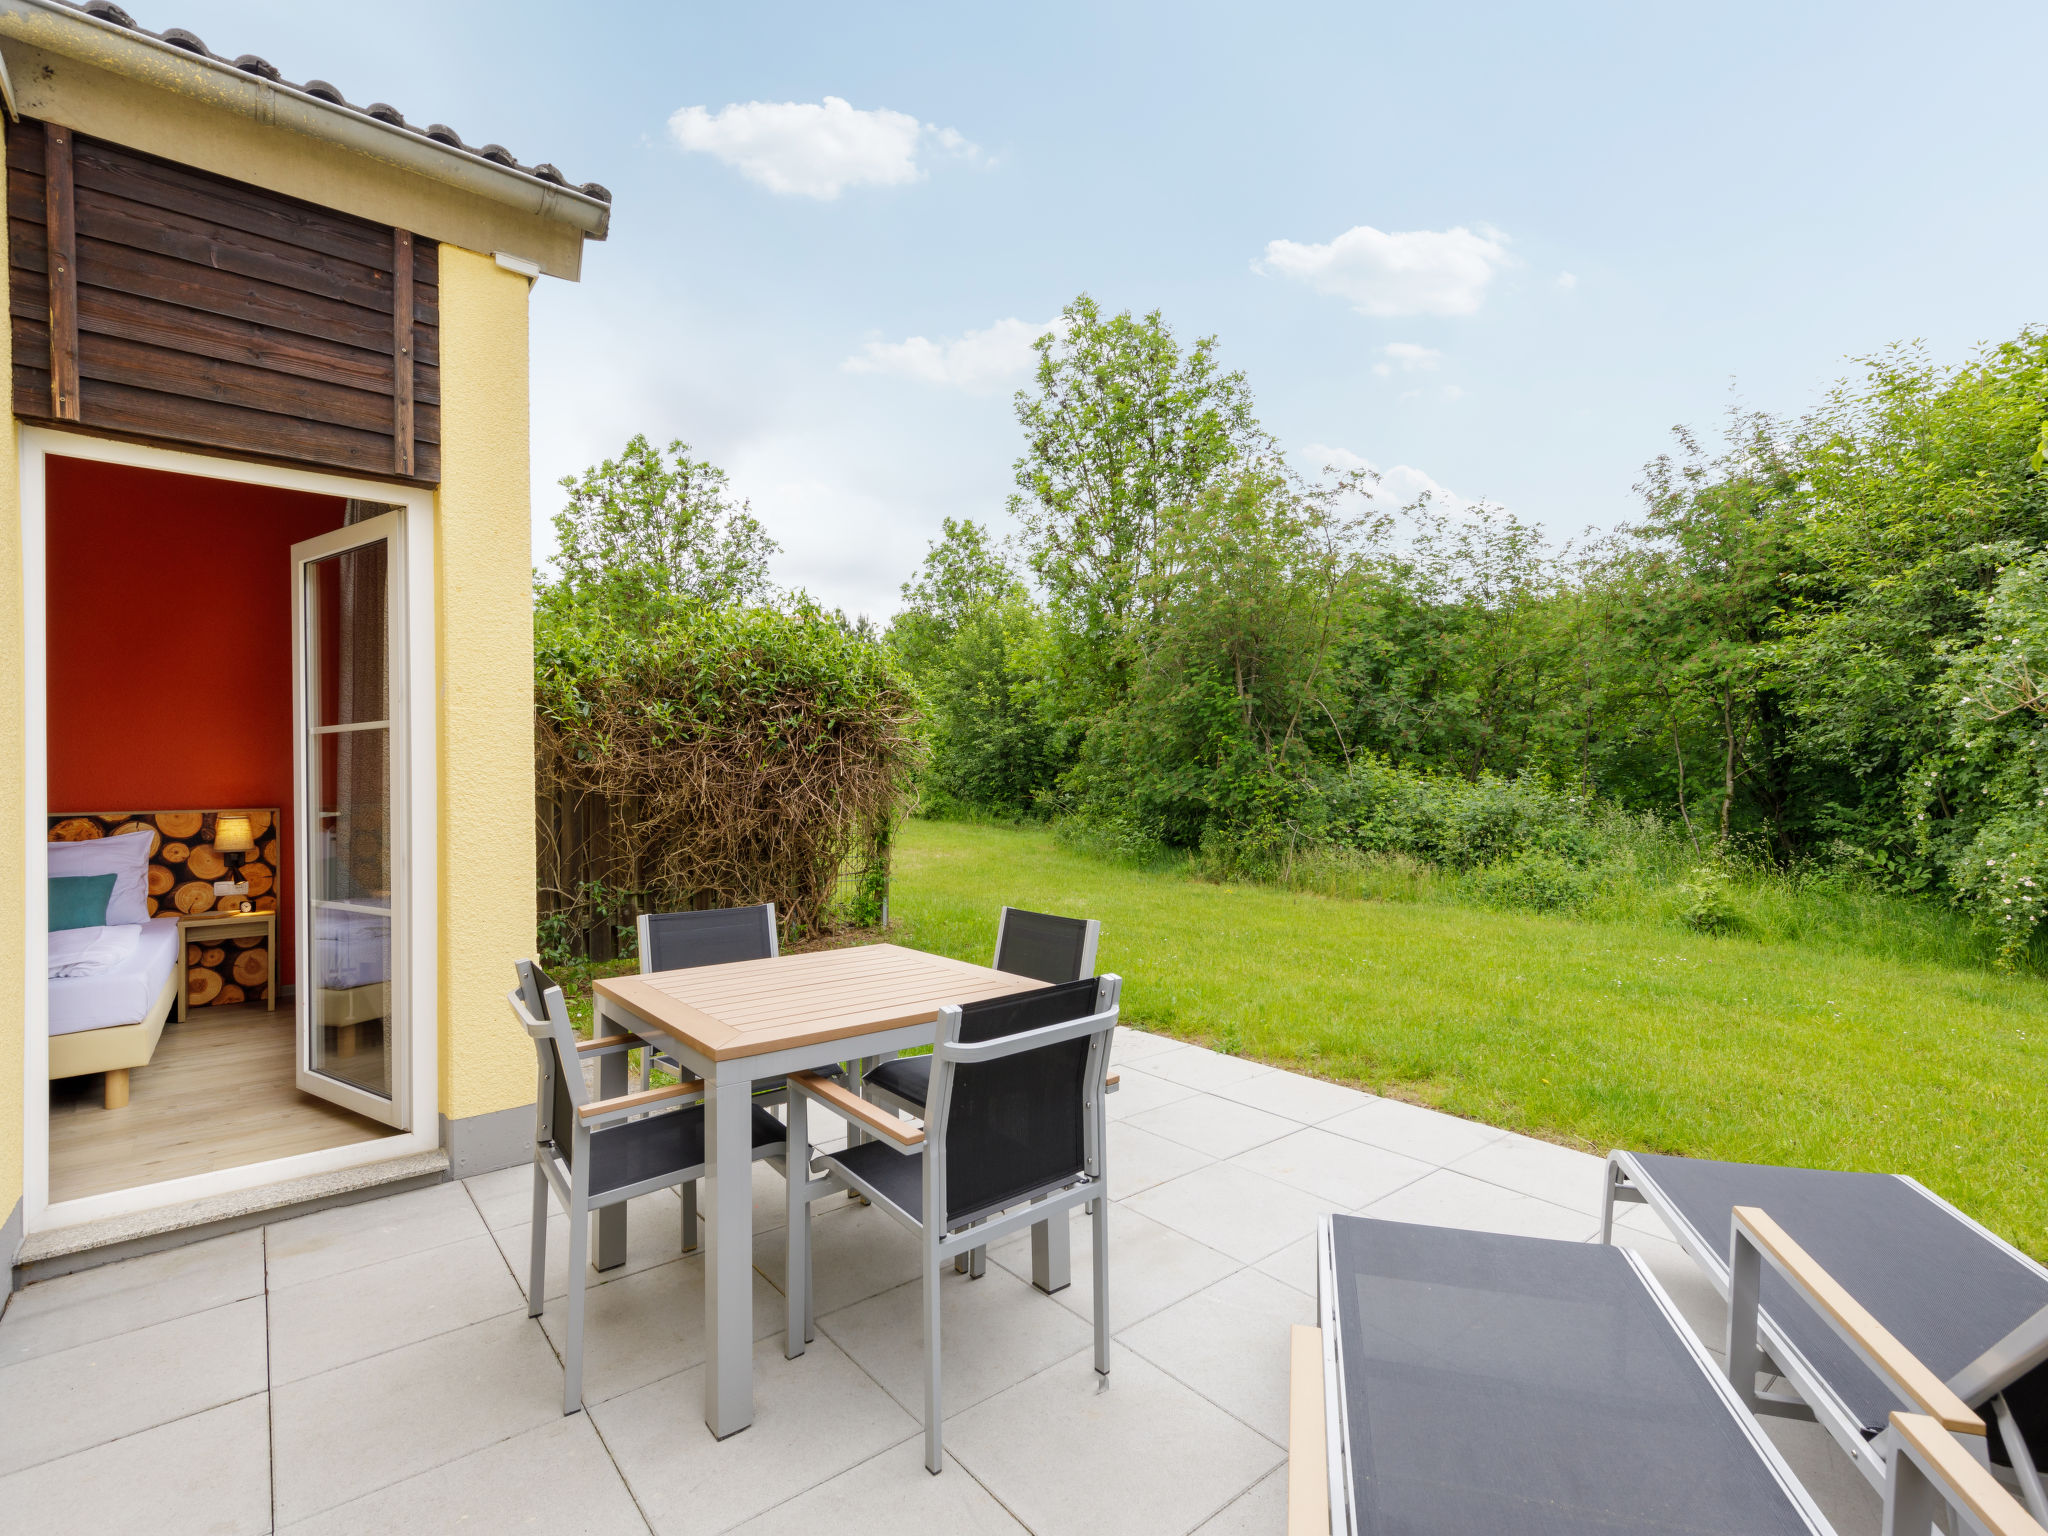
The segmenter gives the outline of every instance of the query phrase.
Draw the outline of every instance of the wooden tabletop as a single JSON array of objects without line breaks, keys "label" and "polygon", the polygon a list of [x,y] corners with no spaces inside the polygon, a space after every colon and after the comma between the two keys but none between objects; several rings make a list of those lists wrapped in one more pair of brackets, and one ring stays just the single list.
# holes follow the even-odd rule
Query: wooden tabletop
[{"label": "wooden tabletop", "polygon": [[609,1003],[659,1031],[675,1036],[710,1060],[727,1060],[932,1022],[943,1005],[980,1001],[1044,986],[1032,979],[886,943],[596,981],[592,989]]}]

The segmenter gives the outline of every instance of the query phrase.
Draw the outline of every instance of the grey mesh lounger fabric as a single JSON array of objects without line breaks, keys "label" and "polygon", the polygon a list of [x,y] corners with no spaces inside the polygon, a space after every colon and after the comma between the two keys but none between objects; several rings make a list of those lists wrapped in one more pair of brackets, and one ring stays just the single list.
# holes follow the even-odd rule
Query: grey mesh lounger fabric
[{"label": "grey mesh lounger fabric", "polygon": [[[2048,1342],[2048,1275],[1914,1181],[1897,1175],[1777,1167],[1623,1152],[1610,1159],[1654,1208],[1726,1295],[1732,1207],[1760,1206],[1912,1353],[1979,1411],[2002,1388],[2037,1463],[2048,1461],[2048,1363],[1990,1375],[1972,1392],[1957,1379],[1995,1347],[2032,1323]],[[1899,1400],[1777,1274],[1766,1271],[1761,1290],[1762,1310],[1845,1406],[1867,1440],[1882,1431]],[[2011,1465],[1995,1414],[1985,1413],[1994,1465]]]},{"label": "grey mesh lounger fabric", "polygon": [[1331,1448],[1334,1530],[1384,1536],[1465,1536],[1478,1531],[1540,1536],[1683,1532],[1690,1536],[1812,1536],[1830,1529],[1635,1255],[1609,1247],[1334,1216],[1325,1218],[1320,1238],[1319,1305],[1326,1338],[1336,1338]]}]

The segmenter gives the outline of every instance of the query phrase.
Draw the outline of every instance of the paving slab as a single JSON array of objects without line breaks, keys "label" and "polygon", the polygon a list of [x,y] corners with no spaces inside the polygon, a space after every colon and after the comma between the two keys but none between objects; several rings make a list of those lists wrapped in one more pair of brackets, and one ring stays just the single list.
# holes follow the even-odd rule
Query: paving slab
[{"label": "paving slab", "polygon": [[934,1477],[925,1469],[923,1440],[920,1434],[734,1528],[734,1536],[809,1536],[826,1529],[838,1536],[902,1536],[906,1532],[958,1533],[962,1536],[1024,1536],[1025,1529],[950,1455],[941,1475]]},{"label": "paving slab", "polygon": [[1220,1091],[1226,1098],[1307,1124],[1317,1124],[1376,1101],[1376,1097],[1361,1091],[1289,1071],[1277,1070],[1230,1085]]},{"label": "paving slab", "polygon": [[0,1478],[0,1507],[7,1530],[21,1532],[89,1532],[96,1536],[253,1536],[271,1530],[267,1401],[259,1393]]},{"label": "paving slab", "polygon": [[1534,1138],[1508,1132],[1449,1164],[1453,1170],[1567,1207],[1592,1213],[1597,1219],[1605,1176],[1605,1159]]},{"label": "paving slab", "polygon": [[1245,1263],[1252,1263],[1305,1236],[1314,1235],[1318,1216],[1330,1210],[1329,1202],[1233,1163],[1216,1163],[1139,1193],[1128,1202],[1129,1208]]},{"label": "paving slab", "polygon": [[[813,1299],[814,1317],[819,1317],[917,1278],[921,1242],[914,1233],[875,1207],[848,1203],[836,1198],[813,1205],[812,1225]],[[786,1292],[787,1234],[782,1228],[754,1234],[754,1266],[775,1285]]]},{"label": "paving slab", "polygon": [[[1001,1265],[990,1265],[979,1279],[957,1274],[949,1264],[940,1279],[941,1311],[940,1338],[942,1415],[949,1417],[1067,1356],[1091,1340],[1089,1325]],[[920,1421],[923,1411],[922,1281],[915,1281],[817,1319],[817,1327]]]},{"label": "paving slab", "polygon": [[1188,1097],[1126,1118],[1120,1123],[1152,1133],[1215,1158],[1229,1158],[1299,1130],[1299,1122],[1210,1093],[1197,1092]]},{"label": "paving slab", "polygon": [[796,1361],[784,1360],[780,1338],[758,1342],[754,1352],[755,1419],[750,1428],[715,1442],[703,1424],[703,1367],[685,1371],[587,1409],[655,1531],[683,1536],[722,1531],[765,1512],[908,1439],[920,1425],[822,1334]]},{"label": "paving slab", "polygon": [[[707,1355],[702,1258],[685,1258],[643,1270],[587,1292],[584,1331],[583,1393],[586,1404],[617,1396],[705,1362]],[[752,1275],[754,1298],[754,1338],[781,1338],[787,1317],[782,1295],[756,1270]],[[566,1354],[567,1296],[548,1301],[541,1323],[558,1358]]]},{"label": "paving slab", "polygon": [[1232,1159],[1238,1165],[1311,1194],[1338,1210],[1350,1211],[1386,1196],[1435,1170],[1429,1163],[1319,1128],[1302,1128],[1284,1137],[1249,1150]]},{"label": "paving slab", "polygon": [[466,1188],[453,1182],[420,1190],[345,1206],[273,1224],[264,1229],[267,1281],[273,1285],[293,1284],[480,1235],[488,1230]]},{"label": "paving slab", "polygon": [[251,1230],[41,1281],[14,1295],[0,1320],[0,1367],[262,1294],[264,1283],[262,1232]]},{"label": "paving slab", "polygon": [[562,1372],[538,1324],[517,1313],[442,1335],[275,1388],[272,1397],[273,1474],[278,1523],[287,1526],[561,1418]]},{"label": "paving slab", "polygon": [[1172,1082],[1136,1067],[1120,1068],[1120,1087],[1107,1097],[1107,1115],[1112,1123],[1188,1097],[1199,1091],[1192,1087]]},{"label": "paving slab", "polygon": [[1443,1167],[1506,1134],[1498,1129],[1393,1099],[1378,1099],[1322,1123],[1325,1129]]},{"label": "paving slab", "polygon": [[1112,1061],[1119,1063],[1140,1061],[1164,1052],[1187,1048],[1185,1043],[1169,1036],[1119,1025],[1114,1034],[1112,1045]]},{"label": "paving slab", "polygon": [[1243,1270],[1141,1322],[1119,1335],[1119,1341],[1285,1449],[1288,1437],[1290,1328],[1316,1322],[1313,1299],[1257,1270]]},{"label": "paving slab", "polygon": [[[682,1209],[680,1200],[668,1191],[657,1191],[628,1202],[627,1252],[624,1263],[607,1270],[587,1269],[586,1283],[594,1287],[682,1257]],[[569,1240],[568,1216],[556,1208],[548,1219],[544,1299],[567,1295]],[[532,1228],[529,1223],[494,1231],[492,1235],[510,1272],[523,1291],[530,1269]],[[594,1229],[589,1248],[594,1258],[596,1242]]]},{"label": "paving slab", "polygon": [[265,1386],[264,1300],[255,1297],[34,1357],[0,1369],[0,1475],[16,1472],[264,1392]]},{"label": "paving slab", "polygon": [[1260,1063],[1190,1045],[1182,1051],[1157,1054],[1142,1065],[1149,1074],[1205,1092],[1218,1092],[1274,1070]]},{"label": "paving slab", "polygon": [[1287,1469],[1284,1465],[1268,1475],[1238,1499],[1200,1527],[1196,1536],[1279,1536],[1286,1528],[1288,1482]]},{"label": "paving slab", "polygon": [[274,1288],[269,1297],[270,1382],[274,1385],[289,1382],[508,1313],[525,1314],[525,1297],[490,1234],[483,1235],[290,1286]]},{"label": "paving slab", "polygon": [[1447,1169],[1440,1169],[1363,1208],[1358,1214],[1382,1219],[1582,1242],[1597,1235],[1597,1216],[1523,1194]]},{"label": "paving slab", "polygon": [[1116,1345],[1107,1378],[1094,1372],[1092,1351],[1085,1351],[957,1416],[946,1425],[946,1448],[1036,1536],[1095,1536],[1110,1529],[1122,1536],[1182,1536],[1230,1504],[1285,1459],[1280,1448],[1134,1352]]},{"label": "paving slab", "polygon": [[[1112,1200],[1110,1212],[1110,1309],[1113,1334],[1236,1271],[1241,1262]],[[1093,1324],[1093,1221],[1083,1213],[1075,1213],[1069,1221],[1072,1284],[1054,1294],[1054,1301]],[[1027,1282],[1032,1278],[1030,1234],[1026,1231],[990,1248],[990,1259]]]},{"label": "paving slab", "polygon": [[427,1536],[431,1533],[541,1531],[557,1536],[634,1536],[649,1529],[586,1414],[576,1414],[516,1435],[281,1529],[293,1536],[384,1536],[398,1532]]},{"label": "paving slab", "polygon": [[1108,1125],[1107,1146],[1110,1191],[1113,1202],[1124,1200],[1144,1189],[1162,1183],[1215,1161],[1212,1155],[1135,1126],[1128,1120],[1111,1120]]}]

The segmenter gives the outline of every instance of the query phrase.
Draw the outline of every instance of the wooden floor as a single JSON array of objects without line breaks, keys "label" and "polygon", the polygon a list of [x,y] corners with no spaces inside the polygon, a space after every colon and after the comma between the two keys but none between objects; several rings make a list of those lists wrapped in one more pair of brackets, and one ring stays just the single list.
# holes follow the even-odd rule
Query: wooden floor
[{"label": "wooden floor", "polygon": [[392,1135],[388,1128],[297,1090],[294,1081],[294,1029],[291,1011],[232,1006],[197,1009],[188,1021],[168,1023],[150,1065],[131,1071],[131,1101],[118,1111],[102,1108],[102,1081],[97,1073],[50,1084],[50,1199],[60,1201]]}]

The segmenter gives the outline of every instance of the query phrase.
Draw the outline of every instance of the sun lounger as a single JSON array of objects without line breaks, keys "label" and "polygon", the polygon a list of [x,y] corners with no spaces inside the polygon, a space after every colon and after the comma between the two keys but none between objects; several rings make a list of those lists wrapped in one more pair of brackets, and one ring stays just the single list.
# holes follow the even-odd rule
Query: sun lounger
[{"label": "sun lounger", "polygon": [[[1318,1326],[1292,1330],[1288,1536],[1513,1531],[1517,1536],[1826,1533],[1831,1528],[1638,1256],[1622,1249],[1329,1215],[1319,1225]],[[1738,1288],[1767,1266],[1797,1295],[1825,1312],[1828,1327],[1883,1376],[1906,1411],[1888,1415],[1883,1536],[1927,1536],[1931,1526],[1992,1536],[2047,1536],[1963,1443],[1983,1444],[1983,1424],[1901,1349],[1764,1211],[1735,1214]]]},{"label": "sun lounger", "polygon": [[2037,1469],[2048,1449],[2048,1272],[1910,1178],[1885,1174],[1810,1170],[1617,1152],[1609,1157],[1601,1236],[1610,1241],[1616,1202],[1647,1202],[1731,1305],[1731,1347],[1751,1316],[1763,1367],[1783,1376],[1797,1396],[1736,1383],[1756,1411],[1819,1420],[1876,1488],[1886,1486],[1892,1446],[1891,1415],[1899,1406],[1898,1387],[1832,1326],[1825,1309],[1803,1300],[1783,1267],[1747,1256],[1755,1287],[1730,1267],[1734,1208],[1759,1207],[1900,1346],[1986,1425],[1985,1447],[1991,1470],[2023,1496],[2037,1521],[2048,1522],[2048,1508]]},{"label": "sun lounger", "polygon": [[1319,1330],[1298,1330],[1289,1536],[1326,1532],[1509,1533],[1525,1536],[1684,1532],[1694,1536],[1813,1536],[1831,1529],[1638,1256],[1624,1249],[1330,1215],[1319,1231]]}]

